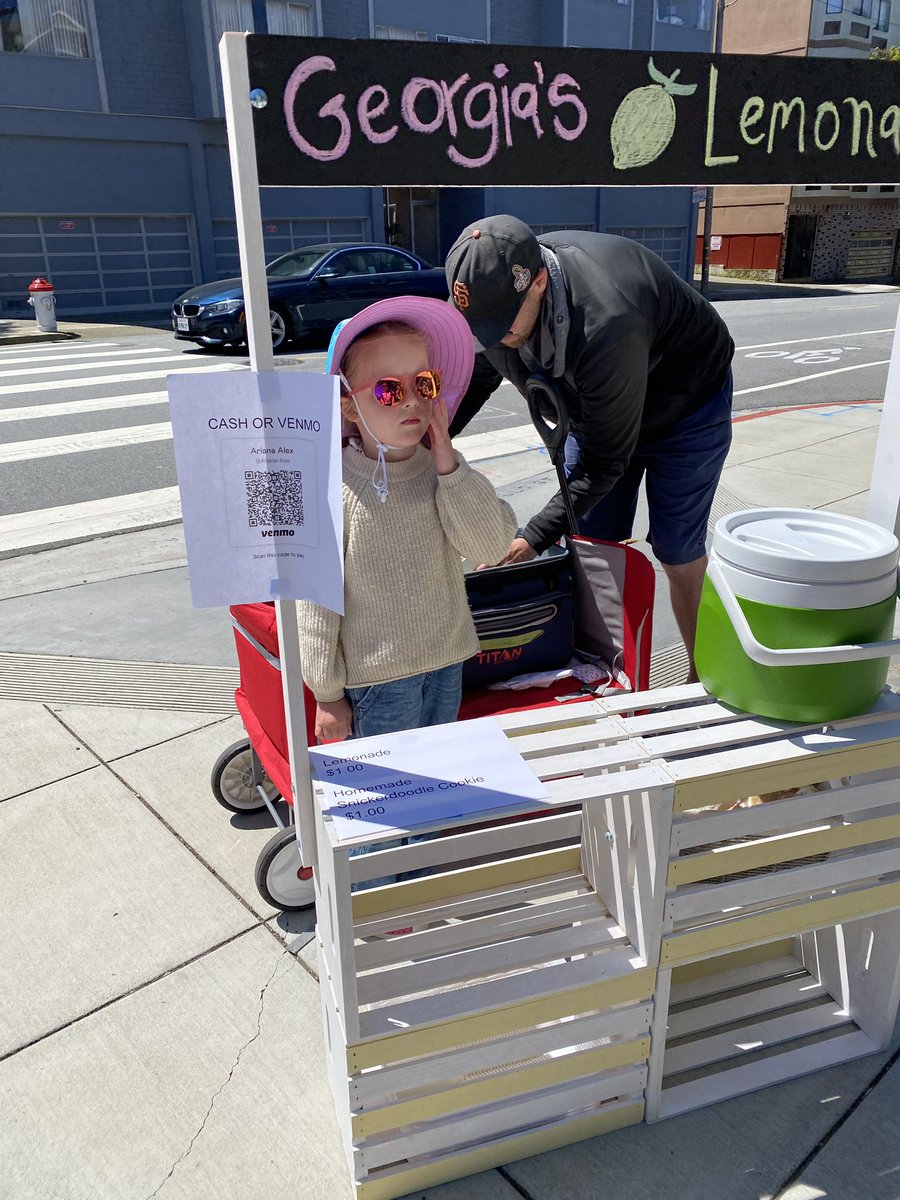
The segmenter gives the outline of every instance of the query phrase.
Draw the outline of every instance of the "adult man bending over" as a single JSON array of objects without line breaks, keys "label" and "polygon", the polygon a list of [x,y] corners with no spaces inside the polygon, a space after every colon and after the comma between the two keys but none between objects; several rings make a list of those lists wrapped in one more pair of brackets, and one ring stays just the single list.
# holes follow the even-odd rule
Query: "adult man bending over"
[{"label": "adult man bending over", "polygon": [[[567,408],[571,432],[566,448],[566,469],[581,534],[618,542],[631,536],[640,482],[646,474],[650,545],[668,577],[673,611],[691,660],[691,679],[696,678],[692,655],[701,587],[706,565],[706,531],[715,491],[730,444],[733,342],[723,321],[705,299],[656,255],[631,239],[583,231],[559,231],[536,237],[530,227],[511,215],[487,217],[466,227],[450,251],[445,265],[451,300],[468,321],[479,349],[474,377],[451,426],[451,436],[462,430],[505,378],[524,395],[527,378],[537,371],[555,380]],[[545,550],[568,530],[562,496],[557,493],[512,543],[503,562],[524,562]]]}]

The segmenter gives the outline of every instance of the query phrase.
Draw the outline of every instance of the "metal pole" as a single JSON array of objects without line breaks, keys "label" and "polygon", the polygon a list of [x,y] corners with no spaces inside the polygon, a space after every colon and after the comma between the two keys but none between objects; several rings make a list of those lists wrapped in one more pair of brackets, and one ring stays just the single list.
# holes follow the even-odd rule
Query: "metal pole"
[{"label": "metal pole", "polygon": [[[272,345],[252,111],[249,99],[250,85],[245,34],[225,33],[220,44],[227,131],[239,244],[247,337],[251,369],[257,372],[274,370],[274,355]],[[317,863],[314,802],[309,765],[300,656],[295,601],[276,598],[279,652],[293,798],[294,822],[301,860],[306,867],[314,867]]]},{"label": "metal pole", "polygon": [[[714,191],[713,187],[707,187],[704,205],[704,217],[700,291],[705,297],[708,293],[709,273],[714,203]],[[715,22],[714,51],[718,55],[722,50],[725,0],[717,0]]]}]

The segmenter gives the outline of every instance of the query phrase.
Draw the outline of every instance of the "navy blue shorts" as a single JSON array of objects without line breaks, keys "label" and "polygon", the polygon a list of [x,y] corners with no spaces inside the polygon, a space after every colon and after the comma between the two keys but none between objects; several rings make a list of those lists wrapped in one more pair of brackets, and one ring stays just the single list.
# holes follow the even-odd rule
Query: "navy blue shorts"
[{"label": "navy blue shorts", "polygon": [[[649,532],[647,538],[657,559],[665,565],[681,565],[705,556],[708,523],[716,488],[731,444],[733,379],[730,371],[723,385],[698,409],[683,419],[672,431],[653,440],[640,441],[628,468],[608,494],[578,522],[581,534],[607,541],[622,541],[631,538],[641,480],[645,475],[649,515]],[[580,458],[580,433],[572,433],[566,442],[566,469],[571,470]]]}]

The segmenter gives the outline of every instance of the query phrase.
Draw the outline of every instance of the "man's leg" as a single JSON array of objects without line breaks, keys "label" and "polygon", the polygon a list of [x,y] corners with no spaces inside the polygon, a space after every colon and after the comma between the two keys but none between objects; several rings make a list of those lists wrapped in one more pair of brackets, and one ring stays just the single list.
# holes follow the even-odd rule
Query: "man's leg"
[{"label": "man's leg", "polygon": [[672,610],[682,639],[688,652],[690,666],[687,682],[696,682],[698,677],[694,663],[693,650],[696,636],[697,616],[701,593],[707,562],[707,555],[690,562],[676,565],[661,564],[668,578]]}]

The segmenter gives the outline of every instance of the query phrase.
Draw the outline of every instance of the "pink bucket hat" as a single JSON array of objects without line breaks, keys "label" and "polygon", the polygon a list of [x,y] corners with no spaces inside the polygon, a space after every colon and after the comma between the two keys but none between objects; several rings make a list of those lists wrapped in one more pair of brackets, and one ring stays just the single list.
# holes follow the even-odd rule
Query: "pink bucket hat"
[{"label": "pink bucket hat", "polygon": [[[342,323],[334,330],[327,356],[326,372],[338,375],[346,352],[357,337],[372,326],[388,321],[398,321],[407,324],[422,333],[427,343],[430,366],[441,371],[443,376],[442,395],[452,419],[468,387],[474,367],[474,342],[467,320],[447,302],[432,297],[399,296],[377,301]],[[344,436],[350,433],[345,423]]]}]

